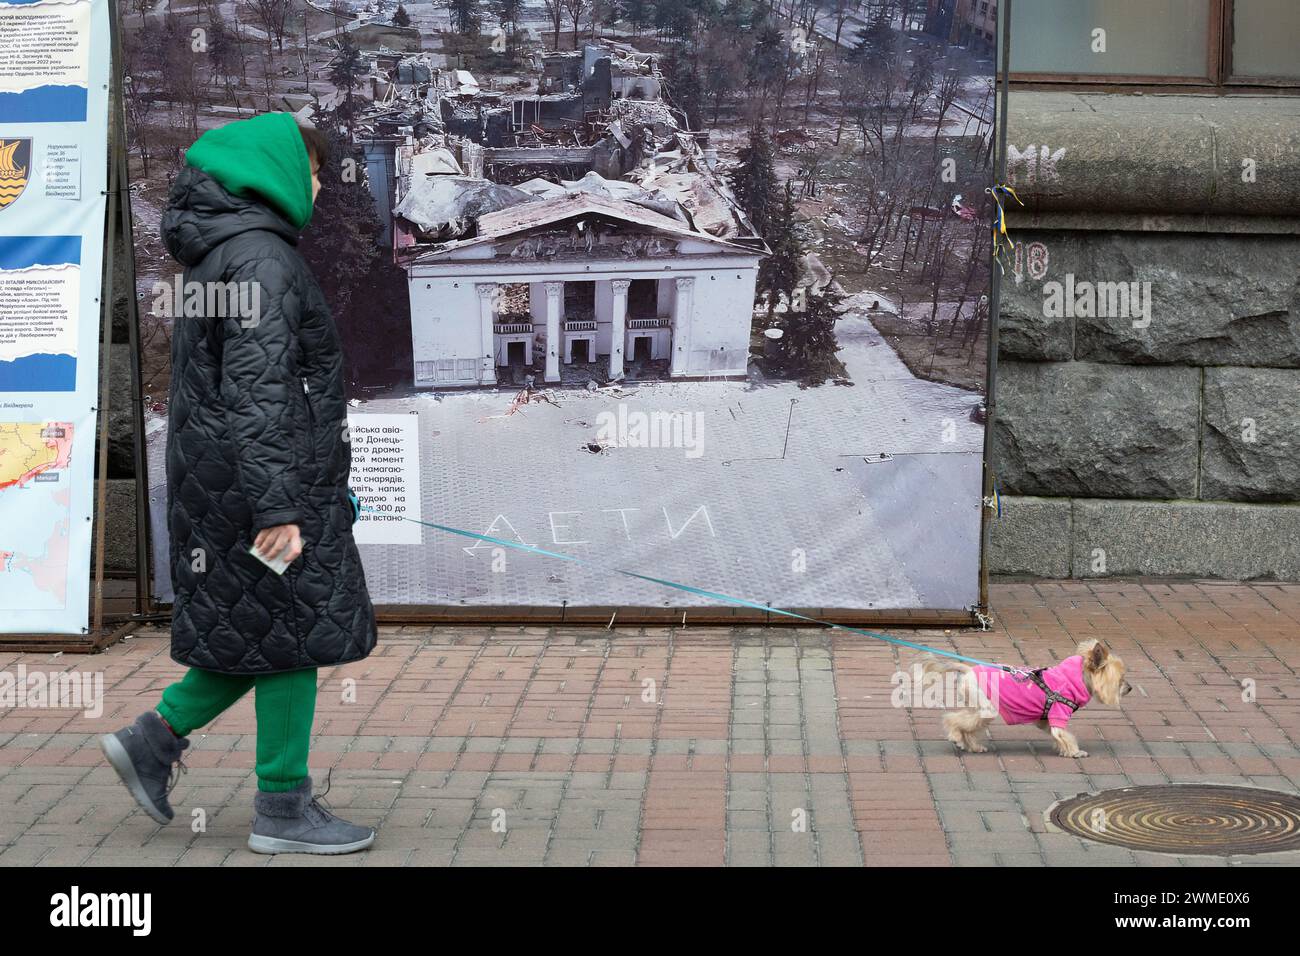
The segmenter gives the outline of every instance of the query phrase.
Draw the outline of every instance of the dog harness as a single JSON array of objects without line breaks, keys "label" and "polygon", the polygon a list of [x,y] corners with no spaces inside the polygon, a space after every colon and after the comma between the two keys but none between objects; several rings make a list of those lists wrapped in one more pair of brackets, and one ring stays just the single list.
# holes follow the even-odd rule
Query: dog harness
[{"label": "dog harness", "polygon": [[1063,704],[1069,708],[1071,715],[1080,708],[1082,704],[1057,692],[1048,686],[1042,675],[1047,668],[1040,668],[1029,672],[1029,679],[1041,689],[1045,696],[1040,720],[1048,720],[1050,711],[1055,704]]}]

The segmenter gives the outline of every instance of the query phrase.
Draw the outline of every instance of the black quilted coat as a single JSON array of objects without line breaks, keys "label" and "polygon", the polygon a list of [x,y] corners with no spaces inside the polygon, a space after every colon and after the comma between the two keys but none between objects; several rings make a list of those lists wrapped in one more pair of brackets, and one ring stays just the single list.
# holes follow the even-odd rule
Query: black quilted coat
[{"label": "black quilted coat", "polygon": [[[161,225],[168,252],[183,265],[185,282],[257,283],[260,309],[255,320],[206,314],[216,306],[174,320],[168,438],[166,455],[171,566],[175,593],[171,644],[173,658],[182,664],[227,674],[263,674],[344,663],[366,657],[376,644],[376,622],[351,528],[353,513],[346,489],[351,457],[345,434],[346,411],[339,337],[322,293],[295,247],[298,232],[261,200],[232,195],[206,173],[188,166],[177,176]],[[283,575],[277,575],[248,552],[258,530],[287,523],[299,524],[305,550]]]}]

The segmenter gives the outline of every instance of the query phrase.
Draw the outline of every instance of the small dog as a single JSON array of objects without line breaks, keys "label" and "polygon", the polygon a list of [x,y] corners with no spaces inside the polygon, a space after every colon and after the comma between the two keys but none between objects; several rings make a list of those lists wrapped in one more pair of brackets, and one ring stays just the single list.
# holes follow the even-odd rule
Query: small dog
[{"label": "small dog", "polygon": [[1071,715],[1093,698],[1112,706],[1133,689],[1125,678],[1126,664],[1093,638],[1079,644],[1074,655],[1059,664],[1020,678],[997,668],[981,665],[973,667],[953,660],[941,660],[927,654],[920,662],[923,687],[929,689],[949,674],[956,674],[955,696],[964,706],[944,714],[942,720],[947,736],[958,749],[980,754],[988,749],[977,738],[999,714],[1007,724],[1035,723],[1052,736],[1060,756],[1078,758],[1088,756],[1067,728]]}]

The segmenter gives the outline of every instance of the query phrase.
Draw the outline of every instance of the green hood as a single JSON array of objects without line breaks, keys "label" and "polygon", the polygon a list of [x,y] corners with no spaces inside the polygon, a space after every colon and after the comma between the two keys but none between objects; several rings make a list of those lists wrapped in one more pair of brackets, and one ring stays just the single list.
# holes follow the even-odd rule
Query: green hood
[{"label": "green hood", "polygon": [[310,161],[296,122],[290,113],[272,112],[233,122],[205,133],[186,152],[186,164],[208,174],[232,195],[260,198],[300,231],[310,220],[313,207]]}]

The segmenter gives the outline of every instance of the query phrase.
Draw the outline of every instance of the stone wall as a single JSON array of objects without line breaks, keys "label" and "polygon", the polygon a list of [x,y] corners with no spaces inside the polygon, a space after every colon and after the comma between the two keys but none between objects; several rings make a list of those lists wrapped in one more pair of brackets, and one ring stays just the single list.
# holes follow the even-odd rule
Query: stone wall
[{"label": "stone wall", "polygon": [[1300,110],[1300,99],[1287,97],[1126,96],[1018,93],[1011,96],[1009,140],[1015,147],[1009,176],[1026,205],[1007,219],[1021,253],[1003,283],[992,466],[1003,495],[1003,515],[991,528],[990,569],[996,572],[1058,576],[1159,575],[1300,580]]}]

